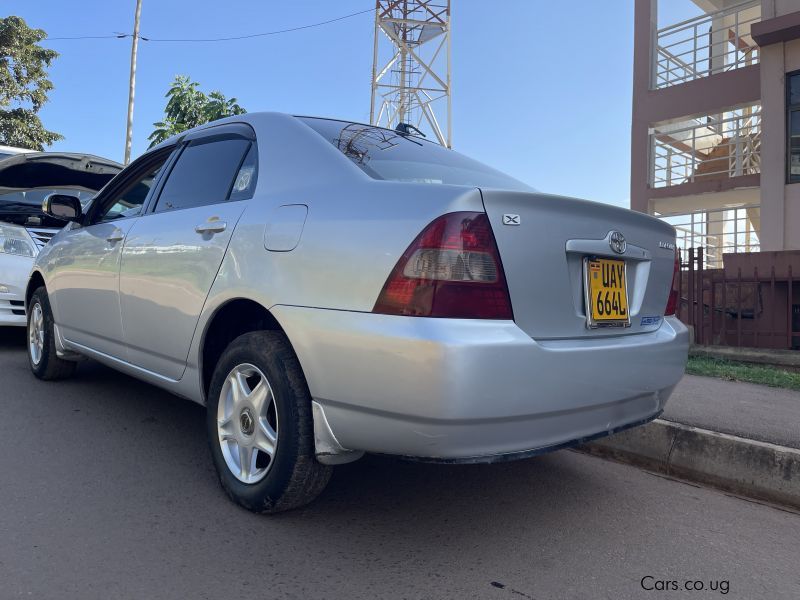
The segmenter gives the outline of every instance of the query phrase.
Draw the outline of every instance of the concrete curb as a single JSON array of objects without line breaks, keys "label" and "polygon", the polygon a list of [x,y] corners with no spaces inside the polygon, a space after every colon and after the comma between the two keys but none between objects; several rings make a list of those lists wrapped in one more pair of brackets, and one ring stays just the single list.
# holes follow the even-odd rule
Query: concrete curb
[{"label": "concrete curb", "polygon": [[689,426],[678,423],[658,419],[648,424],[577,447],[578,451],[643,467],[658,472],[711,486],[747,497],[781,504],[800,509],[800,450]]}]

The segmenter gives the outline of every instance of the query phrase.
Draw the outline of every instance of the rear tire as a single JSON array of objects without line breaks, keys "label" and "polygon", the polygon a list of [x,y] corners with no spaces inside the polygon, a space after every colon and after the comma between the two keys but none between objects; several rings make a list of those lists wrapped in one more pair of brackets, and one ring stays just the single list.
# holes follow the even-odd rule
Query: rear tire
[{"label": "rear tire", "polygon": [[55,344],[54,321],[46,288],[42,286],[35,290],[28,304],[27,315],[27,343],[29,362],[31,370],[36,377],[42,380],[57,380],[72,377],[77,366],[75,362],[65,360],[57,356]]},{"label": "rear tire", "polygon": [[333,469],[316,461],[310,393],[299,363],[285,335],[271,331],[258,331],[239,336],[226,348],[216,366],[210,384],[207,407],[207,432],[213,461],[223,488],[233,501],[250,510],[259,513],[275,513],[299,507],[312,501],[322,492],[330,478]]}]

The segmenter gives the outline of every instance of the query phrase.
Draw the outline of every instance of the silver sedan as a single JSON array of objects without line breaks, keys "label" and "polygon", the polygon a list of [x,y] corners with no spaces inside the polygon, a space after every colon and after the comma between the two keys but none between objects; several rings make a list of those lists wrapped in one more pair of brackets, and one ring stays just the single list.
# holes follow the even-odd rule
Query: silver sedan
[{"label": "silver sedan", "polygon": [[30,366],[37,378],[55,379],[71,375],[79,358],[89,357],[206,406],[210,450],[223,487],[233,500],[256,512],[278,512],[310,502],[324,487],[334,465],[354,460],[368,452],[439,462],[491,462],[532,456],[647,422],[659,415],[685,367],[688,332],[675,317],[673,279],[677,271],[674,228],[654,218],[615,207],[539,193],[507,175],[415,135],[339,120],[257,113],[214,122],[167,141],[137,159],[100,192],[85,215],[77,199],[55,194],[46,201],[47,214],[69,222],[38,255],[26,292]]}]

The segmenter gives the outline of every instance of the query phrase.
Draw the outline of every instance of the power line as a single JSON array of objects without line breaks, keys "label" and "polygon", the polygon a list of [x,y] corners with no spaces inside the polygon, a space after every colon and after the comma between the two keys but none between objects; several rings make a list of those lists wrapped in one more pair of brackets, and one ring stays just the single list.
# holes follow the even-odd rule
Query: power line
[{"label": "power line", "polygon": [[67,40],[73,40],[96,39],[120,39],[128,37],[131,37],[131,34],[116,34],[114,35],[108,35],[86,36],[59,37],[49,37],[44,41]]},{"label": "power line", "polygon": [[156,42],[215,42],[230,41],[269,36],[292,32],[321,26],[347,19],[362,14],[373,12],[376,8],[371,8],[324,21],[316,23],[285,29],[233,37],[213,38],[197,38],[177,39],[143,38],[145,41]]},{"label": "power line", "polygon": [[[195,43],[218,42],[232,41],[277,35],[292,32],[313,28],[337,22],[363,14],[373,12],[375,8],[359,11],[335,18],[311,24],[284,29],[239,36],[216,38],[152,38],[144,36],[138,36],[142,41],[149,42],[186,43]],[[119,33],[112,35],[88,36],[60,37],[48,37],[46,41],[63,40],[104,39],[121,39],[133,36],[130,34]]]}]

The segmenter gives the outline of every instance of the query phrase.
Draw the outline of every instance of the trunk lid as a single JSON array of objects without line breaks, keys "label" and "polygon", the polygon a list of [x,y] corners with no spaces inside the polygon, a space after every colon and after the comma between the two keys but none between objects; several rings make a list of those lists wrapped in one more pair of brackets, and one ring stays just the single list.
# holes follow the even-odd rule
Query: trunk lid
[{"label": "trunk lid", "polygon": [[[482,189],[483,202],[493,230],[508,284],[515,321],[531,338],[544,339],[587,338],[641,333],[657,329],[662,321],[673,277],[675,232],[672,226],[652,217],[622,208],[593,202],[544,194]],[[630,327],[621,328],[591,328],[587,325],[584,272],[584,261],[587,257],[621,259],[625,262]],[[627,247],[623,253],[614,252],[611,242],[612,232],[621,232]]]}]

